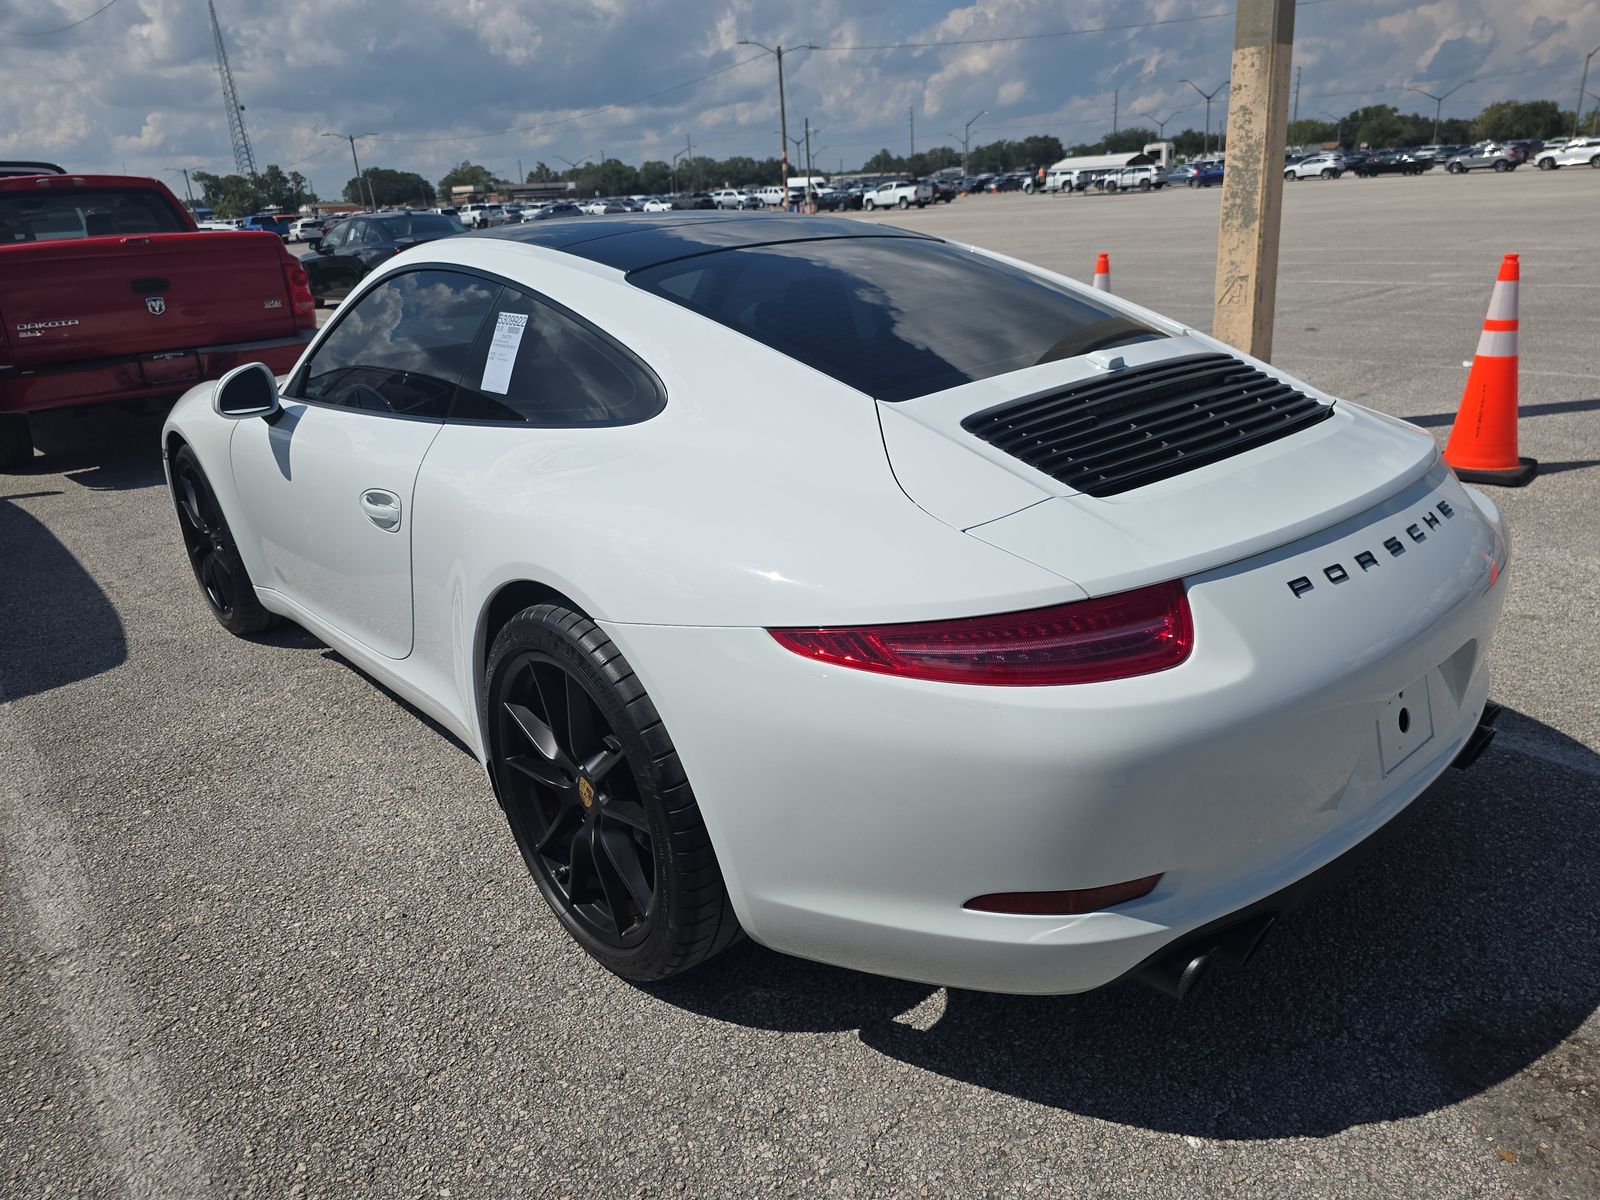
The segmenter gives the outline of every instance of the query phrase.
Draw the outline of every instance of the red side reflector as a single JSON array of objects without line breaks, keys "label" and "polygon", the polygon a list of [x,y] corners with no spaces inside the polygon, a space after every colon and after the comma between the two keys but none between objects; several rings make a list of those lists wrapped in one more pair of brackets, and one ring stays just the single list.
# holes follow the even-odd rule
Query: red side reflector
[{"label": "red side reflector", "polygon": [[847,628],[770,629],[771,636],[792,652],[821,662],[866,671],[932,681],[1004,686],[1046,686],[1096,682],[1146,674],[1177,666],[1187,658],[1193,646],[1192,617],[1182,581],[1172,581],[1136,590],[1069,604],[1009,614],[931,622]]},{"label": "red side reflector", "polygon": [[1149,894],[1163,876],[1157,874],[1134,880],[1095,888],[1060,891],[991,893],[972,898],[962,906],[967,910],[1020,915],[1079,915],[1105,909]]}]

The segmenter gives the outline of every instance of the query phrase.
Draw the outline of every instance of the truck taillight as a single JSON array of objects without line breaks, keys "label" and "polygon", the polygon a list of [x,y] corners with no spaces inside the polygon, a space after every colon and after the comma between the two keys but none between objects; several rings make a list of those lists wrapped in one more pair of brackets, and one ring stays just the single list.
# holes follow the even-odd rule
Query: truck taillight
[{"label": "truck taillight", "polygon": [[283,275],[289,295],[291,312],[297,327],[310,328],[316,325],[316,303],[310,287],[308,275],[299,262],[285,254],[283,265]]}]

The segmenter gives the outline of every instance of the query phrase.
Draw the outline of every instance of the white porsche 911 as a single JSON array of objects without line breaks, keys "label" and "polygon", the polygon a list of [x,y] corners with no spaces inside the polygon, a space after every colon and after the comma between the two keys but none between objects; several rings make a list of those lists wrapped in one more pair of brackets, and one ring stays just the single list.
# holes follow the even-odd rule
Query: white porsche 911
[{"label": "white porsche 911", "polygon": [[1211,962],[1242,962],[1269,923],[1394,818],[1450,764],[1470,762],[1492,736],[1486,656],[1504,596],[1508,546],[1494,505],[1457,482],[1425,432],[1332,398],[1193,330],[1065,278],[977,249],[852,219],[690,213],[522,226],[418,246],[364,279],[283,382],[254,366],[188,392],[163,428],[164,450],[184,541],[207,603],[234,634],[294,620],[457,734],[480,755],[531,876],[574,939],[618,975],[649,981],[695,966],[743,932],[773,949],[878,973],[989,991],[1075,993],[1133,974],[1181,995]]}]

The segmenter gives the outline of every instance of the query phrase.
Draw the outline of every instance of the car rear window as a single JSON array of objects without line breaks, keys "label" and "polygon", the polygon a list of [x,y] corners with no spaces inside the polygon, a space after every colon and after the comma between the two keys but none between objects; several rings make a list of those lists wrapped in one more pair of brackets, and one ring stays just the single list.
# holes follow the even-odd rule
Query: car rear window
[{"label": "car rear window", "polygon": [[1105,347],[1158,338],[1165,335],[1049,281],[944,242],[906,237],[848,237],[726,250],[637,270],[628,276],[633,284],[706,316],[878,399],[895,402]]},{"label": "car rear window", "polygon": [[76,239],[90,236],[185,232],[188,228],[181,216],[154,192],[132,190],[77,188],[52,190],[0,193],[0,245],[21,242]]},{"label": "car rear window", "polygon": [[392,239],[429,235],[447,236],[456,233],[465,232],[465,227],[453,217],[433,214],[414,214],[406,217],[385,218],[380,223]]}]

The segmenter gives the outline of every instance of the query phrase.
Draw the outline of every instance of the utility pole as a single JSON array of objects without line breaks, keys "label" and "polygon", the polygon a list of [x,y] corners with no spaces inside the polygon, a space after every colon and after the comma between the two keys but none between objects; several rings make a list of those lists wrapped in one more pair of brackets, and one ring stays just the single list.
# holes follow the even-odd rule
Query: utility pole
[{"label": "utility pole", "polygon": [[[357,192],[357,201],[359,204],[363,177],[355,149],[355,143],[358,138],[373,136],[369,133],[354,135],[326,132],[321,135],[344,139],[349,142],[356,174]],[[369,208],[376,210],[375,196],[372,191],[370,179],[365,179]]]},{"label": "utility pole", "polygon": [[[773,55],[776,59],[780,110],[780,150],[781,154],[780,175],[780,183],[786,200],[788,190],[787,183],[789,172],[787,149],[789,144],[786,122],[786,105],[783,70],[783,58],[786,51],[782,46],[768,47],[762,43],[748,39],[740,39],[738,45],[753,45]],[[808,43],[798,47],[791,47],[788,52],[792,53],[796,50],[817,50],[821,47]]]},{"label": "utility pole", "polygon": [[[1209,154],[1210,123],[1210,117],[1212,98],[1228,85],[1229,81],[1225,81],[1208,93],[1204,91],[1191,80],[1185,79],[1180,81],[1187,83],[1206,100],[1205,133],[1203,145],[1203,155]],[[1239,8],[1236,12],[1236,19],[1243,10]]]},{"label": "utility pole", "polygon": [[1579,135],[1579,130],[1584,103],[1589,65],[1596,54],[1600,54],[1600,46],[1588,53],[1585,57],[1575,115],[1572,137],[1576,139]]},{"label": "utility pole", "polygon": [[190,183],[189,172],[189,168],[170,168],[166,169],[168,173],[177,173],[181,172],[184,178],[186,195],[191,213],[193,212],[196,207]]},{"label": "utility pole", "polygon": [[1112,122],[1113,126],[1112,133],[1114,138],[1118,131],[1119,110],[1119,90],[1114,90],[1113,105],[1113,118]]},{"label": "utility pole", "polygon": [[1292,58],[1295,0],[1238,0],[1231,79],[1239,90],[1230,105],[1227,133],[1228,160],[1223,182],[1212,335],[1264,361],[1271,357],[1280,235],[1284,153],[1289,102],[1289,70]]},{"label": "utility pole", "polygon": [[1436,101],[1436,112],[1434,124],[1432,141],[1434,145],[1438,145],[1439,129],[1443,101],[1465,86],[1472,80],[1467,80],[1441,95],[1436,95],[1419,88],[1407,85],[1404,90],[1423,95]]},{"label": "utility pole", "polygon": [[1158,119],[1151,113],[1144,112],[1132,114],[1150,120],[1158,126],[1158,140],[1164,141],[1164,126],[1185,110],[1180,109],[1173,112],[1163,119]]},{"label": "utility pole", "polygon": [[915,135],[914,106],[908,106],[908,114],[910,133],[909,143],[910,147],[910,157],[915,157]]},{"label": "utility pole", "polygon": [[1294,98],[1291,119],[1291,123],[1298,122],[1298,106],[1300,95],[1302,66],[1296,66],[1295,71]]},{"label": "utility pole", "polygon": [[812,130],[809,124],[809,117],[807,116],[804,122],[804,134],[806,169],[806,213],[815,213],[813,194],[811,138]]}]

